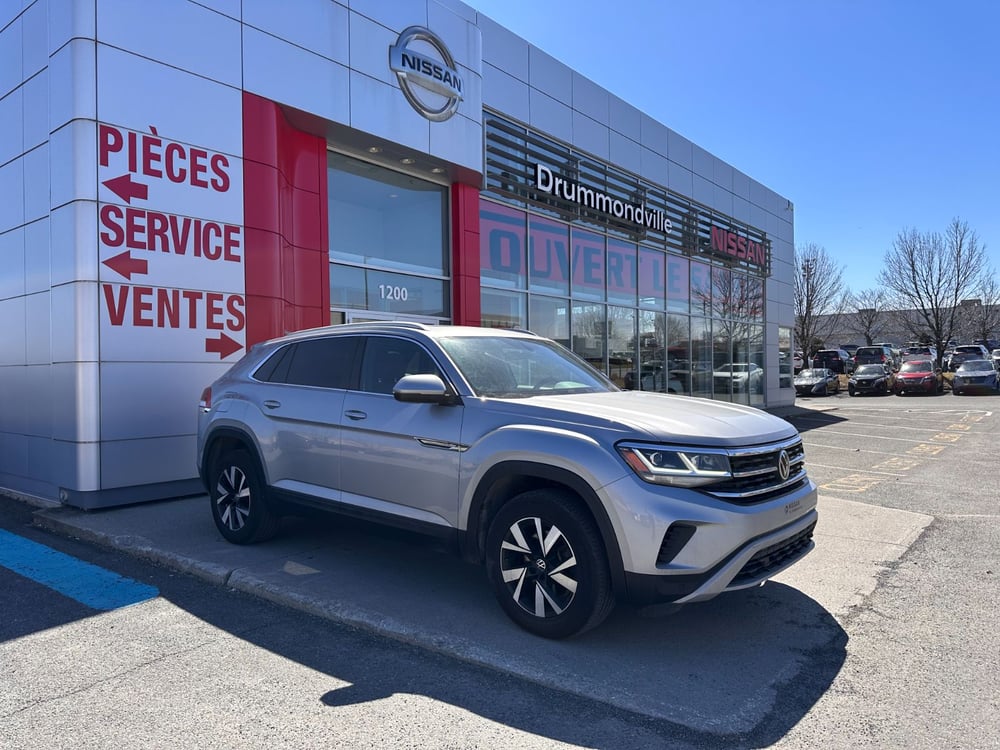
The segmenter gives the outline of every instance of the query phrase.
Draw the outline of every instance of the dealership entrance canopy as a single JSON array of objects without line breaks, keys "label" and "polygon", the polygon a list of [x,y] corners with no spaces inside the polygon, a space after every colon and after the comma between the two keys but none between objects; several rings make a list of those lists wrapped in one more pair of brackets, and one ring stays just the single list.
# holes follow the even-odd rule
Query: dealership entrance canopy
[{"label": "dealership entrance canopy", "polygon": [[[255,343],[293,330],[360,320],[399,320],[526,328],[564,343],[622,386],[767,406],[791,403],[793,217],[791,202],[457,0],[386,0],[360,9],[329,0],[274,3],[221,0],[70,0],[64,4],[25,0],[0,10],[0,332],[0,488],[90,509],[200,492],[194,461],[198,394]],[[731,377],[747,369],[761,375],[754,380]]]}]

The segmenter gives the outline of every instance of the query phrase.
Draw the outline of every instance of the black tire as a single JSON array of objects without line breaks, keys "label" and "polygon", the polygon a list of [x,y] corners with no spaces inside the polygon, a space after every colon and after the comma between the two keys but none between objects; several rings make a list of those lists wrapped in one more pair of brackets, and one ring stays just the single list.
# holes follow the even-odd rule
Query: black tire
[{"label": "black tire", "polygon": [[213,518],[220,533],[227,541],[237,544],[249,544],[266,540],[277,532],[280,520],[270,507],[259,467],[256,461],[246,450],[238,449],[224,452],[213,463],[210,475],[210,498]]},{"label": "black tire", "polygon": [[857,394],[857,392],[853,389],[849,388],[849,396],[852,397],[856,396]]},{"label": "black tire", "polygon": [[487,574],[500,606],[516,624],[535,635],[556,639],[575,635],[597,626],[608,616],[615,604],[605,548],[595,523],[586,510],[569,493],[541,488],[523,493],[502,506],[490,523],[486,541],[486,564]]},{"label": "black tire", "polygon": [[954,389],[953,387],[952,391],[953,395],[958,396],[962,395],[961,394],[961,390],[959,389]]}]

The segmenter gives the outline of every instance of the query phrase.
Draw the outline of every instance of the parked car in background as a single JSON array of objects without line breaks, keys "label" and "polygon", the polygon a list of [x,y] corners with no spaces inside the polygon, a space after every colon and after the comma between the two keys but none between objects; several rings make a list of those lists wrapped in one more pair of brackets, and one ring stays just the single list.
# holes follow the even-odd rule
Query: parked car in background
[{"label": "parked car in background", "polygon": [[839,374],[843,374],[848,372],[851,365],[851,358],[849,354],[842,349],[824,349],[816,352],[812,359],[811,368],[825,368]]},{"label": "parked car in background", "polygon": [[839,375],[828,368],[808,368],[801,371],[794,377],[794,384],[797,395],[801,396],[828,395],[839,392],[841,388]]},{"label": "parked car in background", "polygon": [[894,367],[894,359],[892,351],[890,347],[880,345],[862,346],[857,349],[853,358],[854,369],[862,365],[869,365],[873,364],[882,365],[891,369]]},{"label": "parked car in background", "polygon": [[727,591],[756,587],[805,556],[813,546],[817,489],[806,473],[801,436],[789,422],[750,406],[621,389],[561,344],[526,332],[399,322],[350,324],[307,330],[258,344],[202,393],[198,409],[197,463],[216,529],[225,540],[239,545],[262,541],[279,532],[281,516],[303,508],[340,512],[441,537],[467,561],[482,565],[502,611],[526,631],[549,638],[568,637],[600,624],[620,598],[638,604],[699,602]]},{"label": "parked car in background", "polygon": [[803,368],[805,360],[804,359],[804,354],[800,351],[796,351],[793,355],[793,369],[794,373],[799,372]]},{"label": "parked car in background", "polygon": [[997,393],[1000,388],[997,371],[994,367],[992,361],[984,359],[973,359],[963,362],[955,372],[951,384],[953,395],[959,396],[968,393],[980,392],[985,393]]},{"label": "parked car in background", "polygon": [[991,353],[991,359],[994,365],[994,368],[1000,371],[1000,348],[994,348]]},{"label": "parked car in background", "polygon": [[850,396],[866,394],[875,394],[886,395],[891,392],[895,381],[895,376],[890,366],[886,364],[863,364],[856,367],[848,382],[848,391]]},{"label": "parked car in background", "polygon": [[903,362],[898,372],[892,390],[898,395],[904,395],[908,393],[916,393],[935,394],[943,392],[943,385],[944,381],[941,369],[937,368],[934,362],[928,359],[912,360]]},{"label": "parked car in background", "polygon": [[918,360],[924,360],[937,361],[937,352],[936,348],[928,345],[918,344],[911,344],[901,350],[901,363],[904,362]]},{"label": "parked car in background", "polygon": [[714,385],[716,390],[728,391],[730,380],[733,392],[745,392],[749,390],[755,392],[762,392],[764,370],[755,363],[728,363],[716,368],[713,372]]},{"label": "parked car in background", "polygon": [[953,353],[962,353],[974,355],[977,358],[990,360],[990,350],[981,344],[961,344],[953,347]]},{"label": "parked car in background", "polygon": [[954,372],[962,364],[967,361],[983,358],[979,354],[970,352],[954,351],[943,356],[942,365],[942,369],[946,372]]},{"label": "parked car in background", "polygon": [[860,345],[856,344],[843,344],[838,348],[845,351],[852,357],[853,357]]}]

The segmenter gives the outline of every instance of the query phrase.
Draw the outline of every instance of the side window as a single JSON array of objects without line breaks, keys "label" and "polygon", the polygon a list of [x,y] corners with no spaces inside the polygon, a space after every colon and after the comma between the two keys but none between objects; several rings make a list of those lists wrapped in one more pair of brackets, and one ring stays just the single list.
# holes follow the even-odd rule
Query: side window
[{"label": "side window", "polygon": [[[294,347],[284,382],[291,384],[340,389],[346,389],[349,385],[359,338],[355,337],[339,336],[298,342]],[[282,369],[280,365],[275,371],[275,375]]]},{"label": "side window", "polygon": [[269,382],[284,382],[287,375],[289,365],[292,359],[291,354],[294,348],[294,344],[280,348],[275,352],[254,372],[253,377],[260,381]]},{"label": "side window", "polygon": [[414,342],[396,338],[372,336],[367,339],[362,365],[360,389],[367,392],[385,394],[391,394],[394,386],[404,375],[419,374],[433,374],[441,376],[441,372],[429,354],[420,346]]}]

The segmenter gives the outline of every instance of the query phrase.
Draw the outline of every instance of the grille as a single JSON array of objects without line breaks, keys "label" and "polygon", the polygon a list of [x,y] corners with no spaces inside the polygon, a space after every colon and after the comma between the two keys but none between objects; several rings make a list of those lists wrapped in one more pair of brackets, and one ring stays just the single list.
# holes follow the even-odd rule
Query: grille
[{"label": "grille", "polygon": [[750,559],[733,580],[732,584],[743,584],[764,578],[799,556],[806,550],[812,538],[816,523],[814,520],[807,528],[795,535],[783,541],[759,551]]},{"label": "grille", "polygon": [[[738,504],[747,505],[765,501],[801,486],[806,480],[806,472],[804,464],[804,450],[800,438],[791,442],[751,450],[730,452],[729,459],[734,477],[723,482],[706,487],[704,491],[712,496]],[[787,451],[790,466],[788,480],[781,480],[778,469],[779,456],[782,450]]]}]

